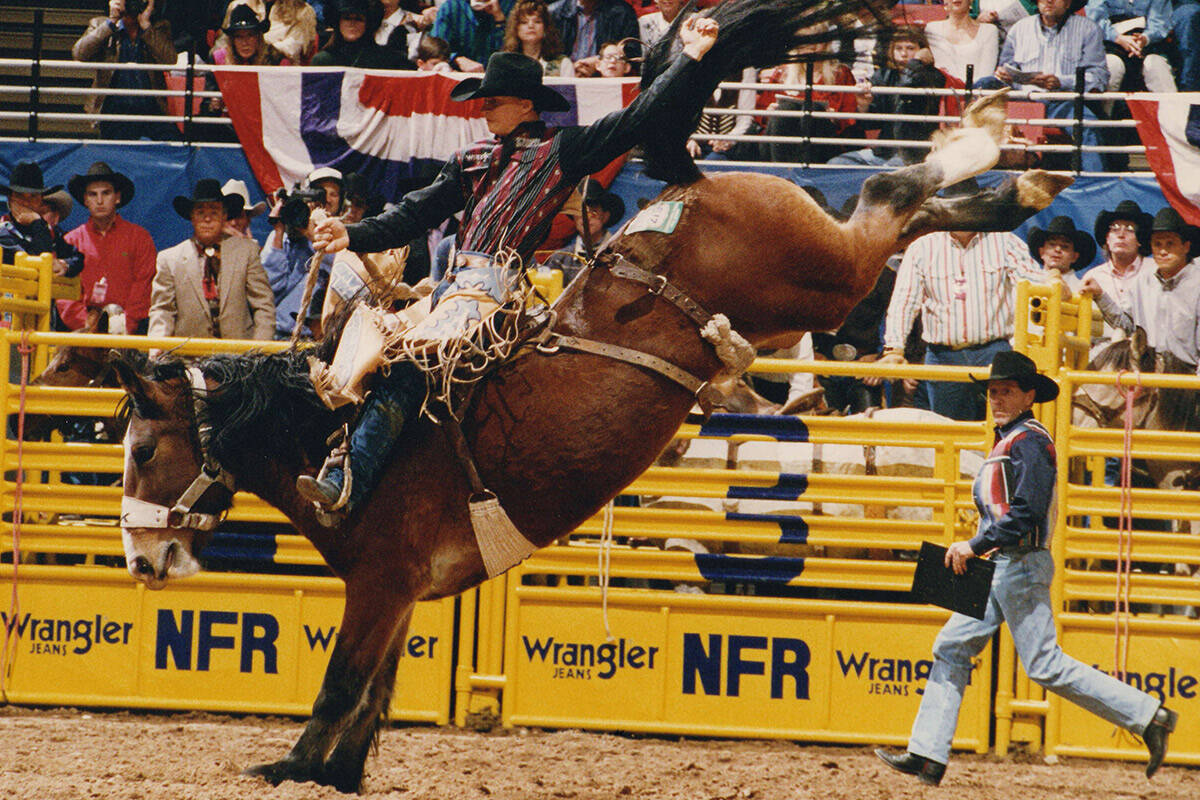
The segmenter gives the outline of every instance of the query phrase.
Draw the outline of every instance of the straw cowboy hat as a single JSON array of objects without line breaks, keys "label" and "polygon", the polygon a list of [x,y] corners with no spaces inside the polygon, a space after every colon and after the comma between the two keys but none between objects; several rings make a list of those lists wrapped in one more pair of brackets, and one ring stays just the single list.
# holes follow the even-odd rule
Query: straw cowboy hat
[{"label": "straw cowboy hat", "polygon": [[537,61],[521,53],[509,52],[496,52],[490,57],[483,78],[468,78],[461,81],[451,92],[451,98],[458,101],[501,96],[516,97],[531,100],[538,111],[568,111],[571,105],[561,94],[543,84],[543,68]]},{"label": "straw cowboy hat", "polygon": [[92,164],[85,173],[72,176],[68,182],[67,189],[77,202],[83,203],[88,186],[92,183],[101,181],[110,183],[119,194],[121,198],[116,208],[121,208],[127,205],[135,195],[135,188],[132,180],[122,173],[116,172],[105,162],[97,161]]},{"label": "straw cowboy hat", "polygon": [[1053,236],[1061,236],[1069,239],[1077,253],[1077,257],[1071,266],[1074,270],[1091,263],[1095,256],[1097,248],[1095,240],[1085,232],[1076,228],[1073,220],[1066,216],[1055,216],[1045,229],[1034,227],[1030,229],[1027,242],[1031,255],[1038,263],[1042,263],[1040,251],[1047,239]]},{"label": "straw cowboy hat", "polygon": [[1027,355],[1013,351],[1001,351],[996,353],[993,359],[988,377],[982,380],[971,378],[978,384],[985,386],[992,381],[1015,380],[1022,391],[1035,390],[1034,401],[1040,403],[1055,399],[1059,392],[1059,387],[1053,380],[1038,372],[1036,365]]},{"label": "straw cowboy hat", "polygon": [[74,202],[68,192],[61,189],[43,197],[43,200],[47,206],[58,213],[60,220],[66,220],[70,215],[74,207]]},{"label": "straw cowboy hat", "polygon": [[229,179],[221,188],[221,193],[227,197],[236,197],[240,199],[240,204],[235,207],[235,215],[243,213],[250,218],[256,217],[266,210],[266,201],[260,201],[254,205],[250,204],[248,187],[244,181],[233,179]]},{"label": "straw cowboy hat", "polygon": [[13,169],[10,178],[10,185],[0,184],[0,194],[7,195],[18,194],[37,194],[46,195],[62,189],[62,185],[57,185],[50,187],[45,186],[43,175],[40,166],[34,162],[23,161],[16,164]]},{"label": "straw cowboy hat", "polygon": [[190,220],[193,207],[196,203],[205,202],[222,202],[228,216],[235,216],[242,209],[243,198],[235,195],[227,195],[222,192],[220,185],[216,179],[205,178],[197,181],[191,197],[183,196],[176,196],[173,200],[173,207],[180,216]]}]

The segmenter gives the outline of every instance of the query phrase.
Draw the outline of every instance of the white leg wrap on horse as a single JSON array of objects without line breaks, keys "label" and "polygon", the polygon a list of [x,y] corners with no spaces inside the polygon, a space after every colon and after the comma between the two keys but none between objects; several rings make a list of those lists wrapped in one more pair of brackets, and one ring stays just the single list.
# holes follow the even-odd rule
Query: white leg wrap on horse
[{"label": "white leg wrap on horse", "polygon": [[471,521],[483,562],[489,578],[496,577],[522,561],[538,548],[522,535],[512,522],[496,497],[488,491],[483,499],[470,501],[469,508]]}]

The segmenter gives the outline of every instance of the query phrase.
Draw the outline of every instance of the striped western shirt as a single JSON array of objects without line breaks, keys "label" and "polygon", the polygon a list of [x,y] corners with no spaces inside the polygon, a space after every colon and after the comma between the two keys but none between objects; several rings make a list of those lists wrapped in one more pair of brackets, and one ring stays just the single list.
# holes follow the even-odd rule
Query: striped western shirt
[{"label": "striped western shirt", "polygon": [[[1039,14],[1035,13],[1016,22],[1008,32],[999,57],[999,65],[1022,72],[1053,74],[1059,79],[1062,91],[1075,91],[1075,72],[1078,67],[1085,67],[1085,91],[1102,91],[1107,85],[1109,77],[1103,44],[1103,35],[1098,25],[1086,17],[1075,14],[1068,15],[1061,25],[1046,29]],[[1040,88],[1031,84],[1016,82],[1015,87],[1036,90]]]},{"label": "striped western shirt", "polygon": [[969,542],[974,553],[981,555],[996,547],[1048,547],[1053,531],[1057,505],[1056,490],[1056,451],[1048,431],[1026,411],[1003,427],[996,427],[994,446],[974,482],[973,495],[980,517],[977,533]]},{"label": "striped western shirt", "polygon": [[627,107],[589,125],[552,129],[540,121],[525,123],[504,137],[476,143],[454,154],[430,186],[407,194],[392,210],[347,227],[352,252],[377,252],[406,244],[461,210],[465,219],[457,237],[458,250],[492,254],[503,248],[513,248],[527,264],[548,233],[552,221],[582,177],[602,168],[659,128],[663,117],[678,112],[671,98],[686,93],[698,62],[682,55]]},{"label": "striped western shirt", "polygon": [[1027,245],[1014,234],[1006,232],[976,234],[963,248],[948,232],[936,232],[916,239],[906,250],[900,265],[886,317],[884,346],[902,351],[905,339],[918,313],[922,314],[923,336],[926,343],[956,347],[976,345],[1011,336],[1013,331],[1015,285],[1021,278],[1042,284],[1051,281],[1051,273],[1040,269],[1031,259]]}]

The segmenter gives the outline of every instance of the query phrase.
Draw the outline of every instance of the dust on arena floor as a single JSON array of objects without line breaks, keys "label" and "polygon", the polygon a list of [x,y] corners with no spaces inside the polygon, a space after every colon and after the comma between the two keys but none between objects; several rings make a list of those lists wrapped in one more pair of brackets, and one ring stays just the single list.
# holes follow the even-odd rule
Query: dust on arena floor
[{"label": "dust on arena floor", "polygon": [[[1139,764],[1069,758],[1049,765],[1031,753],[1005,758],[957,754],[940,789],[931,789],[889,770],[866,748],[815,746],[780,741],[706,740],[521,729],[481,734],[453,728],[394,727],[384,730],[378,752],[369,761],[363,797],[442,800],[465,798],[612,800],[624,797],[659,800],[757,800],[817,798],[824,800],[885,800],[924,797],[936,791],[959,800],[1060,800],[1135,798],[1194,800],[1200,792],[1200,776],[1195,769],[1167,766],[1148,783]],[[0,738],[6,756],[0,759],[0,796],[14,800],[243,800],[249,796],[282,800],[346,797],[329,788],[289,783],[274,789],[240,773],[247,766],[281,757],[295,740],[302,723],[292,719],[204,714],[104,713],[71,709],[43,710],[0,706]]]}]

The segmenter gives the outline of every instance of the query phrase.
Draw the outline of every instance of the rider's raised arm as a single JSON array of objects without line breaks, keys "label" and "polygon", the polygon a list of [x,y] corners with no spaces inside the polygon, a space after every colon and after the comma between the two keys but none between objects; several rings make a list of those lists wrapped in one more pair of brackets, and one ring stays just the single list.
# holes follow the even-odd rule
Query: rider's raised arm
[{"label": "rider's raised arm", "polygon": [[378,252],[405,245],[413,239],[423,235],[465,207],[467,197],[464,191],[460,157],[456,155],[448,161],[432,184],[405,195],[396,207],[378,216],[365,219],[358,223],[346,226],[350,241],[349,250],[356,252]]}]

